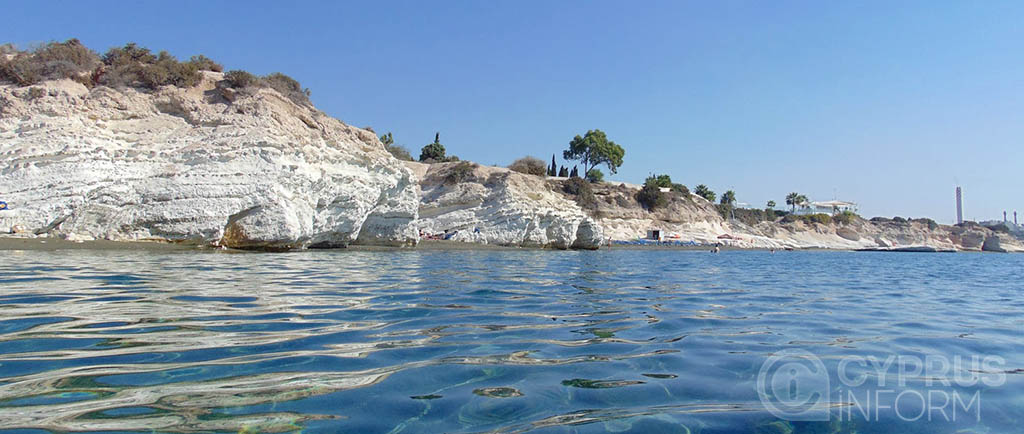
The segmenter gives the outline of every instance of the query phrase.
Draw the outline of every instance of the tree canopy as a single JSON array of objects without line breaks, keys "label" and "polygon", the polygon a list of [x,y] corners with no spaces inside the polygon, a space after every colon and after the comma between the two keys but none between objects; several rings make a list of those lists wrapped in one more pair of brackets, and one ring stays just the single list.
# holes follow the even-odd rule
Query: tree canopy
[{"label": "tree canopy", "polygon": [[732,205],[736,202],[736,198],[735,193],[731,190],[727,190],[721,197],[720,203],[724,205]]},{"label": "tree canopy", "polygon": [[786,204],[791,206],[794,212],[796,207],[808,202],[807,196],[800,194],[796,192],[792,192],[786,196]]},{"label": "tree canopy", "polygon": [[646,179],[644,184],[640,191],[636,193],[635,198],[641,205],[649,211],[652,211],[658,208],[662,208],[666,206],[668,202],[665,194],[661,192],[661,187],[659,183],[659,176],[651,175]]},{"label": "tree canopy", "polygon": [[644,183],[648,181],[652,181],[659,187],[667,188],[671,188],[673,184],[670,175],[665,174],[657,175],[651,174]]},{"label": "tree canopy", "polygon": [[713,203],[716,197],[716,194],[705,185],[701,184],[695,187],[694,192],[696,194]]},{"label": "tree canopy", "polygon": [[583,173],[588,173],[590,169],[603,164],[607,166],[610,172],[614,174],[623,163],[624,149],[613,141],[608,140],[605,133],[597,129],[588,131],[583,137],[577,135],[571,140],[568,149],[563,152],[563,158],[567,160],[579,160],[583,165]]},{"label": "tree canopy", "polygon": [[459,161],[458,157],[454,156],[447,156],[445,148],[439,141],[439,133],[436,133],[434,142],[425,146],[421,149],[421,153],[419,157],[419,161],[428,163],[439,162]]}]

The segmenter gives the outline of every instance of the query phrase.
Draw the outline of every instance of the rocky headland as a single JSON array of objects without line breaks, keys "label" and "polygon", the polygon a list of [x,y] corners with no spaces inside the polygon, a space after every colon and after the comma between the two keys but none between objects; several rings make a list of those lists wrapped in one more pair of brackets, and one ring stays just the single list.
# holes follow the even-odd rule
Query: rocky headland
[{"label": "rocky headland", "polygon": [[415,245],[419,187],[412,172],[386,152],[372,132],[350,126],[266,87],[242,93],[217,86],[224,74],[202,70],[202,80],[194,87],[165,86],[153,92],[98,86],[91,89],[73,80],[46,81],[30,87],[0,85],[0,194],[9,207],[0,213],[0,232],[37,234],[88,240],[161,241],[265,250],[339,246],[351,244]]},{"label": "rocky headland", "polygon": [[[290,87],[252,85],[252,74],[201,69],[213,61],[200,57],[183,64],[165,56],[119,66],[119,57],[149,55],[130,44],[99,58],[73,40],[46,49],[79,53],[79,72],[71,71],[58,78],[19,83],[26,67],[11,67],[21,54],[2,54],[7,82],[0,81],[0,198],[8,207],[0,212],[0,232],[23,238],[54,237],[66,240],[148,241],[269,251],[356,245],[415,246],[421,238],[502,246],[566,249],[593,249],[643,237],[652,229],[673,240],[744,248],[936,251],[1024,251],[1022,241],[1010,232],[973,224],[946,226],[927,219],[875,219],[739,218],[723,215],[719,207],[684,189],[665,192],[665,203],[651,210],[637,199],[640,186],[535,175],[463,161],[428,164],[396,160],[372,130],[352,127],[317,110],[294,81],[278,73],[261,79],[282,81]],[[103,72],[128,84],[101,78]]]}]

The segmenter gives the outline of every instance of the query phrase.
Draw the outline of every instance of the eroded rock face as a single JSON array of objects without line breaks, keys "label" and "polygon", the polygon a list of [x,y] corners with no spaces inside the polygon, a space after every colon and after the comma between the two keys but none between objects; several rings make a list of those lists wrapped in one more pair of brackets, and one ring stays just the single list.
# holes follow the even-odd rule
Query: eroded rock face
[{"label": "eroded rock face", "polygon": [[986,238],[983,244],[981,250],[989,252],[1000,252],[1005,253],[1009,251],[1002,246],[1001,236],[997,235],[991,235]]},{"label": "eroded rock face", "polygon": [[152,93],[98,87],[91,90],[69,80],[42,83],[43,97],[32,98],[27,89],[0,85],[0,193],[11,208],[0,213],[0,233],[23,227],[31,231],[70,237],[118,240],[157,240],[276,250],[314,245],[341,246],[351,243],[398,245],[415,244],[419,186],[411,172],[387,153],[372,132],[349,126],[309,106],[298,105],[270,89],[232,93],[232,102],[215,86],[219,73],[204,72],[204,82],[193,89],[168,87]]},{"label": "eroded rock face", "polygon": [[460,163],[426,164],[407,162],[408,166],[421,175],[420,230],[427,236],[445,236],[447,230],[449,240],[497,245],[527,247],[595,249],[602,245],[603,236],[601,227],[573,201],[549,189],[544,177],[526,175],[505,169],[475,165],[462,177],[450,176]]}]

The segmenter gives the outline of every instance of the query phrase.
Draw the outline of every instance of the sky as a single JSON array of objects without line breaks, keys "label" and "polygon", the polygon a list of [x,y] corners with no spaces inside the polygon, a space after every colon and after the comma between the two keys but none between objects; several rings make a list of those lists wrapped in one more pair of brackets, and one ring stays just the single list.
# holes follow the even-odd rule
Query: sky
[{"label": "sky", "polygon": [[772,199],[783,209],[785,194],[796,191],[816,200],[857,201],[863,216],[929,217],[947,224],[955,219],[954,186],[963,187],[965,217],[973,220],[1002,219],[1002,211],[1024,210],[1024,1],[643,1],[367,1],[363,2],[183,1],[170,2],[6,2],[0,41],[23,46],[76,37],[98,52],[130,42],[185,58],[201,53],[231,68],[258,73],[285,72],[310,89],[317,108],[350,124],[392,134],[415,155],[438,132],[449,153],[484,164],[506,165],[528,154],[548,161],[563,151],[574,136],[598,128],[625,149],[624,165],[607,179],[641,184],[649,174],[666,174],[691,188],[702,183],[719,193],[732,189],[740,202],[759,208]]}]

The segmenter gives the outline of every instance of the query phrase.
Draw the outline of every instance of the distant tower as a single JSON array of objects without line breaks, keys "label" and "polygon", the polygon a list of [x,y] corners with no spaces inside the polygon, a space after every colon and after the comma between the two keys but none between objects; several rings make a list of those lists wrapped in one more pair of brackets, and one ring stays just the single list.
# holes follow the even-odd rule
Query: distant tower
[{"label": "distant tower", "polygon": [[1004,212],[1004,223],[1008,222],[1007,216],[1007,212],[1005,210]]},{"label": "distant tower", "polygon": [[1017,216],[1017,211],[1014,211],[1013,216],[1014,214],[1014,225],[1018,225]]},{"label": "distant tower", "polygon": [[956,204],[957,224],[963,224],[962,203],[962,192],[961,187],[957,186],[955,192],[956,200]]}]

